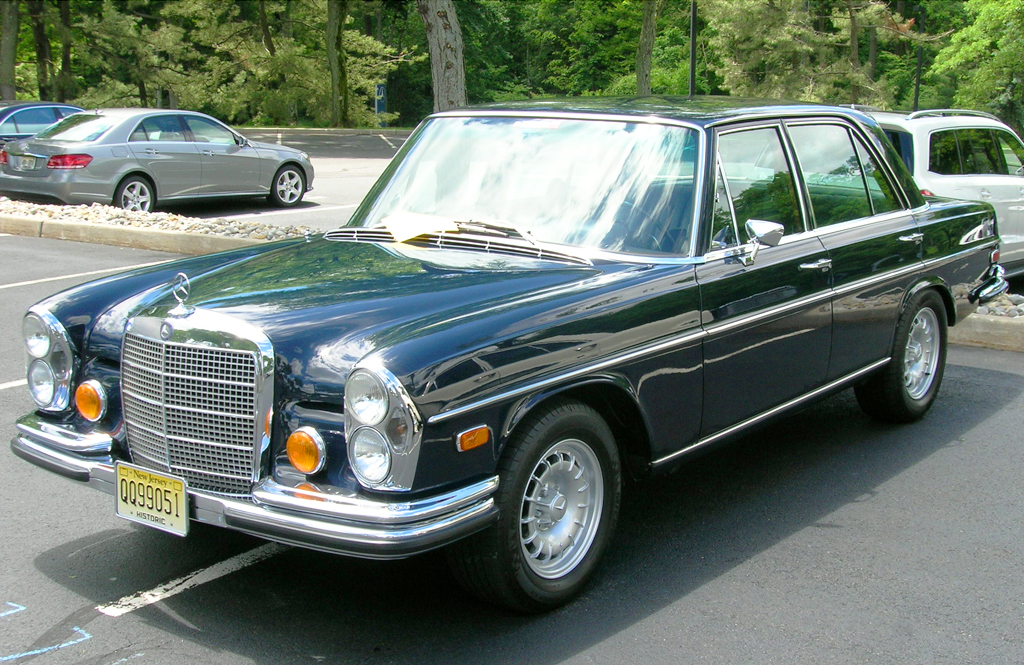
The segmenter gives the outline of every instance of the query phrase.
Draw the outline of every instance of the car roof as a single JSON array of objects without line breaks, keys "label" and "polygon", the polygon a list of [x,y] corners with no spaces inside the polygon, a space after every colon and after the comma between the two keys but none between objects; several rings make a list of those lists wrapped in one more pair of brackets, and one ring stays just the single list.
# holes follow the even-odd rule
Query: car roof
[{"label": "car roof", "polygon": [[82,108],[73,104],[59,102],[39,101],[0,101],[0,118],[5,117],[16,111],[26,108],[50,107],[73,108],[82,111]]},{"label": "car roof", "polygon": [[960,127],[986,127],[1008,129],[1008,127],[995,116],[987,113],[968,110],[952,109],[935,109],[912,113],[884,111],[871,111],[867,112],[882,126],[893,126],[910,131],[914,130],[929,131],[940,129],[954,129]]},{"label": "car roof", "polygon": [[495,113],[522,113],[526,115],[560,114],[608,115],[681,120],[700,125],[708,125],[728,120],[756,117],[814,114],[844,115],[860,122],[874,123],[871,119],[855,109],[801,102],[722,96],[697,96],[589,97],[541,99],[480,105],[434,114],[434,117]]},{"label": "car roof", "polygon": [[202,116],[207,117],[203,114],[197,112],[178,109],[162,109],[131,107],[118,107],[114,108],[105,108],[93,109],[85,111],[86,114],[94,114],[98,116],[107,117],[118,121],[144,117],[152,115],[173,114],[178,114]]}]

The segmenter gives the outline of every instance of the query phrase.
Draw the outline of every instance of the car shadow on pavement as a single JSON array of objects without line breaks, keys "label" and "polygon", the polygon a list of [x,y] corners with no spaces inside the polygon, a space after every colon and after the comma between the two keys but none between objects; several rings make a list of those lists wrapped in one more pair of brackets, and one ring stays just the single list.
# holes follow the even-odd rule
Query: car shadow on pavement
[{"label": "car shadow on pavement", "polygon": [[[657,613],[806,528],[846,529],[830,516],[847,505],[876,499],[882,485],[934,454],[950,447],[986,445],[970,431],[1021,396],[1024,384],[1020,375],[950,364],[938,402],[922,422],[901,426],[877,424],[862,414],[849,390],[685,464],[677,473],[627,487],[617,533],[595,580],[577,601],[544,616],[515,616],[478,601],[460,590],[445,567],[443,553],[432,553],[401,561],[366,561],[294,549],[131,614],[133,619],[193,645],[190,651],[209,649],[234,662],[280,663],[459,662],[557,663],[577,655]],[[124,594],[146,589],[263,542],[211,528],[198,530],[183,540],[142,528],[93,535],[40,554],[34,564],[46,576],[96,604],[112,602]],[[72,560],[68,554],[88,546],[88,563]],[[73,617],[80,622],[92,616],[83,609]]]}]

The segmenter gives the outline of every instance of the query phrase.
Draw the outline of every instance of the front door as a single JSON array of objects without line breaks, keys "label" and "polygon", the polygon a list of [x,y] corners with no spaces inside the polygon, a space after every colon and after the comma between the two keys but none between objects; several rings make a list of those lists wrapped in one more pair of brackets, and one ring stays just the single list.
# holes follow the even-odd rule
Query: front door
[{"label": "front door", "polygon": [[[697,268],[703,324],[708,335],[704,343],[705,368],[702,437],[711,437],[820,386],[826,380],[831,346],[831,274],[829,253],[816,236],[807,232],[805,208],[797,194],[792,158],[785,147],[781,125],[772,123],[719,133],[717,140],[717,161],[712,236],[704,264]],[[761,247],[751,262],[753,245],[744,225],[751,218],[783,224],[786,233],[777,247]]]},{"label": "front door", "polygon": [[[197,116],[184,115],[183,118],[189,129],[200,153],[202,162],[202,194],[240,194],[257,192],[261,175],[260,157],[256,149],[249,145],[239,145],[236,135],[225,127],[211,120]],[[268,184],[272,174],[267,174]]]},{"label": "front door", "polygon": [[188,139],[177,115],[168,114],[144,118],[131,134],[128,145],[135,159],[146,168],[155,180],[158,199],[193,196],[199,193],[201,184],[201,170],[200,155],[193,142]]}]

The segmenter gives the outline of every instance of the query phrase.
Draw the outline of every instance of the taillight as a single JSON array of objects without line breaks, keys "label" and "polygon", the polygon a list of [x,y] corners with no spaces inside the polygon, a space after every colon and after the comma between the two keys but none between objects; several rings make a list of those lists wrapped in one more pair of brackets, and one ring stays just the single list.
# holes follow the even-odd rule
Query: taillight
[{"label": "taillight", "polygon": [[6,165],[8,162],[8,157],[6,151],[0,151],[0,165]]},{"label": "taillight", "polygon": [[86,167],[92,160],[92,156],[85,154],[70,154],[68,155],[55,155],[50,157],[47,163],[47,168],[52,169],[77,169]]},{"label": "taillight", "polygon": [[997,248],[993,249],[990,255],[990,264],[998,264],[1000,259],[1000,250],[997,246]]},{"label": "taillight", "polygon": [[935,196],[930,190],[924,189],[920,189],[920,193],[924,196],[930,197]]}]

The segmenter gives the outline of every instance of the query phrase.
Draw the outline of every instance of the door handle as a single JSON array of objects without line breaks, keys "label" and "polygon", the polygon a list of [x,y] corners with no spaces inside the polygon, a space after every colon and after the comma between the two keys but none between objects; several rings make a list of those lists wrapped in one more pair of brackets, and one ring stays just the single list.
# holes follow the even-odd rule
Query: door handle
[{"label": "door handle", "polygon": [[152,148],[148,148],[143,151],[147,154],[152,155],[154,155],[159,154],[157,150]]},{"label": "door handle", "polygon": [[811,263],[806,263],[798,265],[800,270],[819,270],[826,273],[832,266],[832,259],[824,258]]},{"label": "door handle", "polygon": [[981,197],[985,199],[988,199],[992,197],[992,195],[990,191],[986,189],[981,189],[980,192]]},{"label": "door handle", "polygon": [[205,156],[213,156],[215,152],[208,150],[203,150],[202,149],[201,154]]},{"label": "door handle", "polygon": [[922,242],[924,237],[923,233],[918,232],[909,235],[901,236],[897,239],[902,242],[911,242],[918,243]]}]

